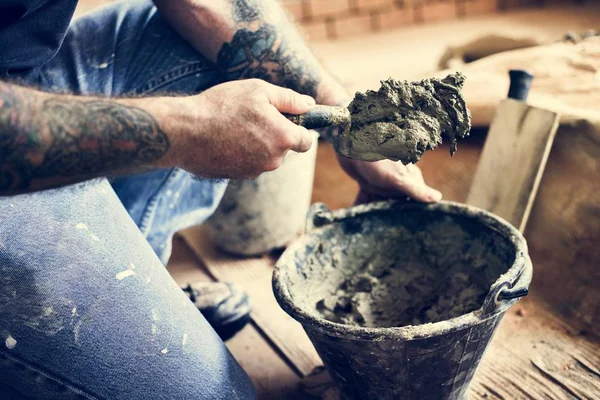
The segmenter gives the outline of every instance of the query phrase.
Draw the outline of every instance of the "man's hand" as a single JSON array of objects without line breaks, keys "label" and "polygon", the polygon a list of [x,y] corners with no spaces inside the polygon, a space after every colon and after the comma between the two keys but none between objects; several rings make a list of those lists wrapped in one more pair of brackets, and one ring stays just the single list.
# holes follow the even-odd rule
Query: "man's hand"
[{"label": "man's hand", "polygon": [[399,162],[395,162],[388,160],[384,160],[376,162],[368,162],[360,161],[338,156],[340,164],[346,173],[356,180],[360,186],[360,190],[356,200],[357,203],[364,203],[375,200],[399,197],[410,197],[417,201],[426,202],[436,202],[442,199],[442,194],[438,191],[426,185],[421,172],[419,168],[413,164],[405,165]]},{"label": "man's hand", "polygon": [[184,125],[179,127],[180,133],[175,135],[169,135],[172,139],[171,150],[165,159],[166,165],[174,164],[202,177],[217,178],[242,178],[255,177],[263,172],[273,170],[278,167],[289,150],[304,152],[310,149],[312,142],[312,134],[305,128],[293,124],[281,113],[300,114],[307,112],[314,106],[315,102],[311,97],[255,79],[250,79],[225,83],[214,87],[196,96],[174,100],[178,107],[186,110]]},{"label": "man's hand", "polygon": [[[320,105],[346,105],[349,99],[344,89],[320,64],[310,51],[275,0],[249,1],[209,0],[153,0],[165,19],[201,53],[217,65],[229,80],[257,77],[314,97]],[[340,158],[342,166],[360,185],[363,192],[372,196],[389,197],[410,196],[419,201],[437,201],[442,197],[438,192],[426,186],[417,167],[411,166],[407,167],[388,161],[369,163]]]},{"label": "man's hand", "polygon": [[217,86],[199,95],[187,97],[155,97],[131,99],[111,99],[49,94],[0,81],[0,195],[20,193],[55,187],[101,176],[116,176],[143,172],[155,168],[180,166],[202,177],[217,178],[240,178],[256,176],[265,171],[277,168],[288,150],[307,151],[312,145],[312,135],[305,129],[290,122],[280,112],[305,113],[314,106],[314,100],[307,96],[257,80],[247,80],[228,83]]}]

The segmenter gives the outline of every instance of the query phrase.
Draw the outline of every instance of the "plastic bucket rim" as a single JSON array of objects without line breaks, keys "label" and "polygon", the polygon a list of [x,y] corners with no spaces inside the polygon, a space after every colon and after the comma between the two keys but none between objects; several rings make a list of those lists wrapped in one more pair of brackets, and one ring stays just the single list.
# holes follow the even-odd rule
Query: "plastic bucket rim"
[{"label": "plastic bucket rim", "polygon": [[[498,295],[503,288],[511,286],[507,282],[516,283],[523,272],[532,267],[525,238],[517,229],[504,219],[480,208],[462,203],[447,201],[426,204],[413,202],[401,203],[394,201],[383,201],[348,208],[331,212],[334,221],[346,219],[339,216],[344,215],[348,218],[383,210],[390,210],[396,208],[428,208],[474,219],[502,235],[515,246],[515,260],[508,270],[493,283],[481,307],[471,312],[446,320],[432,323],[399,327],[362,327],[337,323],[309,313],[294,303],[285,281],[288,277],[286,268],[282,266],[300,248],[312,242],[318,242],[317,238],[311,234],[323,228],[314,228],[290,245],[276,263],[272,280],[274,294],[277,301],[284,311],[301,324],[305,330],[318,331],[325,335],[341,337],[348,340],[391,340],[398,339],[407,341],[432,337],[471,327],[503,313],[519,299],[498,301]],[[492,312],[484,312],[491,301],[496,305]],[[314,204],[308,217],[313,218],[313,208],[320,205]]]}]

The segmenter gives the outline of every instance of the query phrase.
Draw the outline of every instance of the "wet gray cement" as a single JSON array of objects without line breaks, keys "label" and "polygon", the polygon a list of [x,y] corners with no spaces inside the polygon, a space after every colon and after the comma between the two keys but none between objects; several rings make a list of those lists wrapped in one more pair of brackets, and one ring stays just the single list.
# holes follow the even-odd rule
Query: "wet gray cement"
[{"label": "wet gray cement", "polygon": [[492,238],[488,234],[471,232],[450,220],[424,222],[421,230],[414,231],[401,226],[386,227],[385,234],[375,232],[355,233],[348,244],[322,243],[308,262],[310,270],[319,270],[319,275],[330,279],[314,280],[306,292],[310,294],[308,302],[312,302],[315,312],[322,317],[334,322],[365,327],[398,327],[431,323],[447,320],[473,311],[481,307],[491,285],[507,265],[504,256],[494,255]]},{"label": "wet gray cement", "polygon": [[456,151],[458,140],[467,136],[470,132],[471,118],[461,91],[466,77],[460,73],[453,73],[442,79],[431,78],[413,82],[390,79],[381,82],[381,88],[377,91],[368,90],[364,93],[358,92],[348,107],[352,121],[350,127],[340,137],[336,143],[336,150],[341,154],[351,158],[367,161],[375,161],[385,159],[400,161],[405,164],[417,162],[426,150],[432,150],[442,143],[443,136],[449,141],[451,156]]}]

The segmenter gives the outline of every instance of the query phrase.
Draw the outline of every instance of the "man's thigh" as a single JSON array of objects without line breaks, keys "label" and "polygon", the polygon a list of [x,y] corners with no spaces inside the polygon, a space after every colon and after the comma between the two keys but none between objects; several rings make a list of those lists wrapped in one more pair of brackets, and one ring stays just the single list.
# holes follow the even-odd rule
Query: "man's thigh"
[{"label": "man's thigh", "polygon": [[185,398],[208,399],[244,399],[253,397],[252,384],[214,331],[168,274],[122,206],[106,180],[97,180],[61,189],[0,199],[0,343],[0,384],[35,398],[54,399],[96,398],[119,399],[168,399]]},{"label": "man's thigh", "polygon": [[[121,399],[162,398],[252,398],[253,391],[250,381],[209,325],[168,274],[105,179],[51,191],[0,199],[0,342],[4,344],[0,350],[0,386],[10,387],[0,392],[17,392],[40,398],[117,398]],[[42,69],[35,82],[45,90],[104,96],[157,93],[161,91],[191,93],[216,83],[217,74],[210,64],[180,40],[174,40],[171,30],[164,30],[149,2],[121,2],[75,22],[58,56]],[[196,219],[202,219],[220,198],[224,185],[184,179],[183,170],[156,171],[153,177],[143,175],[129,179],[138,184],[135,190],[123,180],[121,185],[130,197],[120,199],[131,209],[142,208],[138,223],[148,214],[151,220],[183,220],[188,211],[195,207]],[[194,191],[200,198],[193,204],[179,200],[191,198]],[[170,214],[147,213],[152,204],[155,210],[169,210]]]},{"label": "man's thigh", "polygon": [[176,94],[195,94],[222,82],[224,78],[215,65],[197,52],[172,29],[157,11],[151,0],[121,0],[82,16],[72,23],[58,55],[42,68],[38,83],[47,90],[68,92],[76,94],[106,96]]},{"label": "man's thigh", "polygon": [[[41,69],[37,82],[46,90],[110,97],[128,95],[195,94],[221,82],[223,77],[211,62],[202,56],[178,35],[158,13],[150,0],[120,1],[83,16],[74,21],[57,56]],[[177,169],[168,169],[119,178],[113,182],[113,188],[138,226],[163,263],[167,263],[171,250],[170,244],[173,234],[179,230],[202,223],[214,212],[228,183],[196,179],[187,172]]]}]

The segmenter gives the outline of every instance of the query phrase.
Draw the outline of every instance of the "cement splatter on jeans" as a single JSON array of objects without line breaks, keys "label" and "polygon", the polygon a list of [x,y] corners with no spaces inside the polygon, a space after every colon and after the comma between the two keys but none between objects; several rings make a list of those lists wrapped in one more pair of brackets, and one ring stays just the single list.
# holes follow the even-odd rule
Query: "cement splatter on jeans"
[{"label": "cement splatter on jeans", "polygon": [[[214,386],[215,398],[242,398],[252,391],[249,381],[210,326],[170,276],[138,228],[131,220],[105,179],[61,189],[12,198],[13,208],[6,198],[0,198],[0,244],[0,337],[5,344],[0,351],[0,386],[7,385],[34,398],[80,399],[82,393],[91,398],[116,398],[133,399],[154,397],[187,398],[203,390],[207,378]],[[92,239],[88,233],[93,232],[100,240]],[[242,380],[232,383],[232,374]],[[35,224],[23,223],[35,219]]]},{"label": "cement splatter on jeans", "polygon": [[[216,399],[243,399],[255,397],[251,382],[206,321],[168,274],[164,266],[170,255],[172,236],[176,231],[204,221],[215,209],[228,183],[199,180],[179,169],[165,169],[112,180],[99,180],[58,190],[0,199],[0,337],[5,344],[0,351],[0,386],[8,386],[32,398],[58,399],[105,398],[129,400],[152,398],[193,398],[200,395]],[[115,2],[74,22],[58,54],[42,68],[21,73],[22,83],[49,91],[108,97],[115,96],[174,94],[191,95],[222,82],[222,77],[211,62],[200,55],[167,25],[149,0]],[[116,275],[124,271],[135,271],[126,275],[120,281]],[[159,321],[153,319],[153,309],[158,310]]]}]

